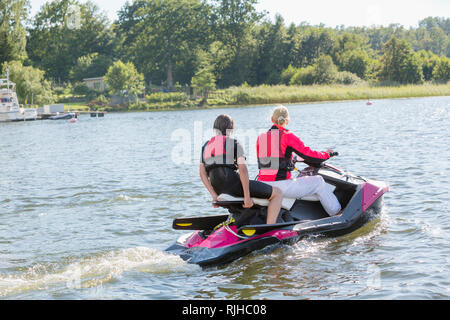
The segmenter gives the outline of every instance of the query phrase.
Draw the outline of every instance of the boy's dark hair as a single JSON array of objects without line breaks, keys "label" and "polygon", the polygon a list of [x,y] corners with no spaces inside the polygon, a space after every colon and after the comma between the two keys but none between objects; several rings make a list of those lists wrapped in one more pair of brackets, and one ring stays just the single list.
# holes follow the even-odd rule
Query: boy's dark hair
[{"label": "boy's dark hair", "polygon": [[232,118],[229,115],[223,114],[217,117],[214,123],[213,129],[220,131],[220,132],[222,135],[226,135],[228,129],[229,130],[233,130],[234,128],[234,122]]}]

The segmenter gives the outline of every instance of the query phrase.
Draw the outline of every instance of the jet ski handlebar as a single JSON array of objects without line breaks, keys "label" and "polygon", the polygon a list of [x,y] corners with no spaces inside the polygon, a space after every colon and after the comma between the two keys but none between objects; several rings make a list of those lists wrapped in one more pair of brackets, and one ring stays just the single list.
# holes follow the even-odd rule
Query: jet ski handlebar
[{"label": "jet ski handlebar", "polygon": [[[320,163],[321,164],[311,163],[309,162],[304,160],[304,159],[299,160],[296,154],[292,160],[293,165],[295,166],[296,163],[301,162],[302,162],[310,166],[314,167],[319,168],[324,166],[324,162]],[[333,157],[338,156],[339,154],[338,152],[334,152],[334,151],[329,153],[330,158]]]},{"label": "jet ski handlebar", "polygon": [[338,156],[340,154],[337,152],[333,152],[329,153],[330,157]]},{"label": "jet ski handlebar", "polygon": [[[299,160],[296,154],[293,158],[292,161],[294,164],[300,162],[305,162],[304,159]],[[334,151],[329,153],[330,158],[332,157],[339,156],[339,153]]]}]

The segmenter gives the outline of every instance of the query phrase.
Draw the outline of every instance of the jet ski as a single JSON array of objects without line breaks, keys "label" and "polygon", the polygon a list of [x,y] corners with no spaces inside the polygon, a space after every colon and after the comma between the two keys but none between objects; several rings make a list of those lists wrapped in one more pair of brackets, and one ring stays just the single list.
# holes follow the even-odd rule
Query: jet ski
[{"label": "jet ski", "polygon": [[338,199],[343,209],[341,214],[336,216],[329,216],[325,211],[315,195],[299,199],[283,199],[281,210],[276,224],[265,224],[267,211],[268,200],[253,198],[255,205],[251,208],[242,208],[243,198],[238,198],[225,194],[219,195],[216,204],[228,210],[228,214],[203,217],[196,217],[178,218],[173,221],[173,228],[177,230],[196,230],[190,233],[180,236],[174,244],[167,248],[166,252],[176,254],[189,263],[197,264],[203,267],[217,266],[229,263],[252,252],[274,244],[294,244],[303,238],[311,235],[330,236],[340,236],[351,232],[361,227],[380,211],[383,204],[383,195],[389,190],[389,186],[384,182],[357,176],[331,165],[323,163],[316,167],[310,166],[300,171],[298,176],[309,175],[319,175],[323,177]]}]

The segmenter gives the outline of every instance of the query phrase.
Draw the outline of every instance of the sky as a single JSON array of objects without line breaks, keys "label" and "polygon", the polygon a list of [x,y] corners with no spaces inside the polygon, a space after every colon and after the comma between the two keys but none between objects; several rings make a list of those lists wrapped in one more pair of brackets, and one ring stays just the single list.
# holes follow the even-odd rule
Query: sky
[{"label": "sky", "polygon": [[[450,17],[450,0],[331,0],[260,0],[256,8],[260,11],[266,10],[272,19],[278,12],[284,19],[286,24],[294,23],[297,24],[304,21],[314,25],[324,23],[326,26],[333,27],[340,25],[351,26],[364,26],[381,25],[386,26],[392,23],[398,23],[406,27],[417,27],[418,21],[429,16]],[[116,12],[126,3],[126,0],[90,0],[99,6],[99,8],[107,14],[111,21],[115,20],[117,16]],[[30,0],[32,16],[39,11],[40,6],[48,0]],[[85,3],[88,0],[78,0]]]}]

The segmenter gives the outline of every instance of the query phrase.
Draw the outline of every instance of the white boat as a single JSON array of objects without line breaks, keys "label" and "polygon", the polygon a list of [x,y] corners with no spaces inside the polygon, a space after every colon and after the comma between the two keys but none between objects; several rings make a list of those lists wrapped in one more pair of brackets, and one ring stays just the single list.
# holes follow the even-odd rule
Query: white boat
[{"label": "white boat", "polygon": [[38,115],[37,113],[37,109],[25,108],[20,108],[15,88],[16,88],[15,83],[9,81],[9,70],[7,70],[6,75],[6,79],[0,79],[0,122],[17,121],[36,120]]}]

